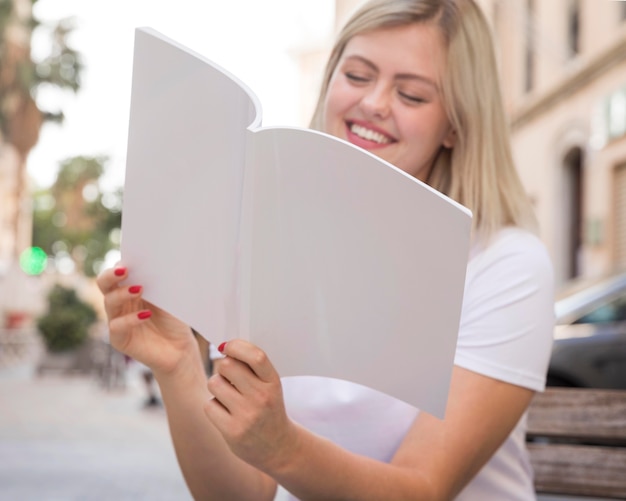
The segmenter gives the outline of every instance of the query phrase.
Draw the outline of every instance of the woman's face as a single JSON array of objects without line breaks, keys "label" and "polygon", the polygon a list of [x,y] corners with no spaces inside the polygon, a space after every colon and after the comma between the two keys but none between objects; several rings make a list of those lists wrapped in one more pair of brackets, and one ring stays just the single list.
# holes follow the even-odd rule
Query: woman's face
[{"label": "woman's face", "polygon": [[414,24],[406,26],[382,29],[355,36],[348,42],[331,79],[324,105],[324,130],[365,149],[423,181],[427,179],[435,157],[441,146],[453,147],[455,136],[445,112],[439,88],[439,80],[445,61],[445,53],[441,36],[437,28],[429,24]]}]

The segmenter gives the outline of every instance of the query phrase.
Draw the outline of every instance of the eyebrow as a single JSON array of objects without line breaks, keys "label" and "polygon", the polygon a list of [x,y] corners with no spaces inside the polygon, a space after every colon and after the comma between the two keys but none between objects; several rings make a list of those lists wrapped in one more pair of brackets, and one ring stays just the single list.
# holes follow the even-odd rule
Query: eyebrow
[{"label": "eyebrow", "polygon": [[[425,83],[437,89],[439,89],[437,85],[434,81],[429,78],[422,75],[411,73],[401,73],[394,76],[394,78],[404,80],[417,80]],[[356,60],[361,62],[376,72],[380,71],[378,67],[374,63],[368,59],[362,56],[356,54],[354,55],[350,55],[345,58],[345,61],[350,60]]]}]

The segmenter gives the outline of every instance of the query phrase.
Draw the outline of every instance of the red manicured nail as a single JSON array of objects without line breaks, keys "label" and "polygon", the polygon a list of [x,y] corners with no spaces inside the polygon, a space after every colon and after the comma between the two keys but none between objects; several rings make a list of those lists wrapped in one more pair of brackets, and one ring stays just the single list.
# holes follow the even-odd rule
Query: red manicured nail
[{"label": "red manicured nail", "polygon": [[221,354],[223,352],[227,343],[228,342],[224,342],[222,343],[218,346],[218,350]]},{"label": "red manicured nail", "polygon": [[119,277],[119,276],[123,276],[126,272],[126,268],[124,267],[119,267],[121,268],[117,268],[114,270],[114,274]]},{"label": "red manicured nail", "polygon": [[152,312],[148,310],[146,310],[139,312],[137,315],[138,318],[142,320],[150,318],[152,316]]},{"label": "red manicured nail", "polygon": [[128,289],[131,294],[136,294],[140,292],[142,287],[138,285],[132,285],[134,286],[130,286]]}]

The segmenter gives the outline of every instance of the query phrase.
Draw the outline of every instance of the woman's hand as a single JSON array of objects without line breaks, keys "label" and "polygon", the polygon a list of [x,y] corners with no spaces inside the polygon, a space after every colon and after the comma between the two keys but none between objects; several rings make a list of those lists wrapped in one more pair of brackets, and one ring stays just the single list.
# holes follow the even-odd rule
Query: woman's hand
[{"label": "woman's hand", "polygon": [[193,347],[197,348],[190,328],[179,320],[142,299],[143,288],[139,285],[121,285],[121,282],[128,278],[128,270],[121,266],[101,272],[96,281],[104,297],[104,304],[108,319],[111,345],[118,350],[150,367],[157,374],[169,374],[183,365]]},{"label": "woman's hand", "polygon": [[214,398],[205,407],[205,413],[220,432],[234,453],[248,463],[267,473],[277,468],[297,449],[298,439],[298,428],[287,416],[285,409],[280,378],[265,353],[253,344],[243,340],[233,340],[220,346],[220,351],[227,356],[216,365],[216,374],[209,379],[208,387]]}]

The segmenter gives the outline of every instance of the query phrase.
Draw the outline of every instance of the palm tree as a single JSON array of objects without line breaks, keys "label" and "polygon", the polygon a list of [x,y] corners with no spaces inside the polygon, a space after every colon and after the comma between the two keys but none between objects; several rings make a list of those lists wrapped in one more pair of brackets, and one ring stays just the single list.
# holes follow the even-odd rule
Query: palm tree
[{"label": "palm tree", "polygon": [[5,143],[13,146],[18,158],[14,198],[16,206],[13,219],[14,240],[13,259],[18,257],[20,236],[30,234],[30,228],[20,228],[26,195],[26,160],[29,153],[38,141],[41,127],[44,121],[49,120],[59,121],[63,119],[62,111],[51,111],[43,109],[37,104],[37,89],[43,84],[50,84],[58,88],[70,89],[75,92],[79,89],[82,64],[79,53],[71,48],[66,41],[73,28],[72,20],[68,19],[59,20],[52,29],[48,55],[40,61],[34,61],[31,55],[31,40],[33,31],[40,23],[33,16],[32,7],[38,0],[0,0],[0,144]]}]

